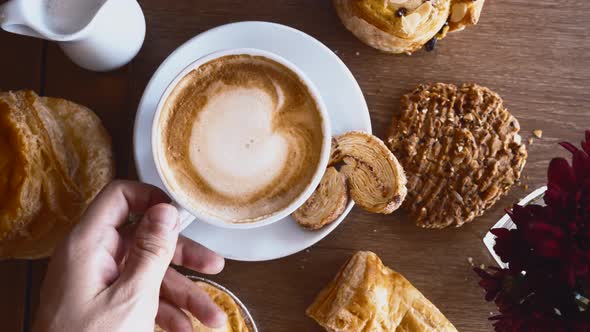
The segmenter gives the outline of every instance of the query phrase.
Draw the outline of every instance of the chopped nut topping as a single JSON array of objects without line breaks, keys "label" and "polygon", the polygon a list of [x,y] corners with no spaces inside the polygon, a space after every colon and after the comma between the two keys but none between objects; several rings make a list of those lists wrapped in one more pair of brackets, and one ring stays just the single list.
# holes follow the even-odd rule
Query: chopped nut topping
[{"label": "chopped nut topping", "polygon": [[533,131],[533,135],[538,138],[542,138],[542,134],[543,134],[542,130],[538,129],[534,130]]},{"label": "chopped nut topping", "polygon": [[[502,99],[494,92],[486,88],[472,84],[459,85],[437,83],[419,86],[416,90],[403,96],[401,102],[402,111],[394,116],[388,140],[389,146],[402,164],[408,177],[408,198],[404,204],[421,228],[440,228],[462,225],[481,215],[507,192],[519,178],[527,156],[519,131],[518,122],[503,105]],[[416,111],[427,107],[428,111],[425,115]]]}]

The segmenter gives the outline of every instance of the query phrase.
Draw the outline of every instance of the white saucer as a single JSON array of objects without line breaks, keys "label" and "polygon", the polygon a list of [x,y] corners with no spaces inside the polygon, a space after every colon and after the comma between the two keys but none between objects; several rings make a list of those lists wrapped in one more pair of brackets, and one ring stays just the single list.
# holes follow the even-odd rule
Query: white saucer
[{"label": "white saucer", "polygon": [[[371,125],[368,109],[361,90],[352,74],[340,59],[329,49],[311,36],[289,27],[273,23],[263,22],[240,22],[221,26],[202,33],[186,42],[172,53],[160,66],[152,77],[145,90],[137,111],[134,132],[134,154],[139,177],[143,181],[163,188],[155,167],[151,153],[150,134],[152,120],[158,101],[167,86],[182,69],[195,60],[214,51],[237,48],[256,48],[276,53],[296,65],[314,82],[327,106],[333,133],[337,134],[352,130],[362,130],[371,133]],[[342,216],[332,224],[317,231],[307,231],[301,228],[289,217],[267,226],[248,230],[235,230],[216,227],[197,220],[183,231],[184,235],[202,244],[228,259],[244,261],[262,261],[284,257],[308,248],[326,236],[341,223],[354,205],[350,202]]]}]

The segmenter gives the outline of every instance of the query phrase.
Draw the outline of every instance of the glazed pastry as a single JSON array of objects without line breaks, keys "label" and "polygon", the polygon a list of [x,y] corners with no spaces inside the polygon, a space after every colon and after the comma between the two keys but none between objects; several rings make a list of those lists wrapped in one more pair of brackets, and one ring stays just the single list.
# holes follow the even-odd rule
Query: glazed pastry
[{"label": "glazed pastry", "polygon": [[406,184],[406,178],[402,167],[396,158],[387,147],[379,138],[361,131],[352,131],[333,138],[331,163],[343,162],[340,172],[345,175],[351,197],[359,207],[370,212],[388,214],[399,208],[407,193]]},{"label": "glazed pastry", "polygon": [[311,230],[315,230],[323,227],[333,222],[344,212],[348,200],[348,196],[345,176],[333,167],[329,167],[324,174],[318,187],[306,202],[291,215],[298,224]]},{"label": "glazed pastry", "polygon": [[[193,332],[249,332],[252,330],[248,322],[245,320],[241,309],[229,294],[222,290],[210,284],[200,281],[196,281],[195,284],[206,292],[213,300],[226,314],[228,318],[226,325],[220,328],[212,329],[205,326],[188,311],[184,311],[189,317],[193,326]],[[166,332],[156,325],[155,332]]]},{"label": "glazed pastry", "polygon": [[472,84],[464,84],[460,87],[450,84],[437,83],[421,85],[401,98],[401,112],[394,116],[387,144],[402,164],[408,177],[408,196],[404,204],[414,218],[418,226],[426,228],[442,228],[450,226],[460,226],[481,215],[509,191],[519,178],[526,162],[527,152],[519,134],[520,127],[516,118],[506,109],[500,96],[487,88]]},{"label": "glazed pastry", "polygon": [[86,107],[62,99],[41,97],[30,91],[0,93],[0,258],[36,258],[49,256],[57,242],[62,239],[76,223],[83,212],[95,196],[113,177],[114,169],[110,138],[98,117]]},{"label": "glazed pastry", "polygon": [[340,18],[347,29],[363,42],[377,49],[391,53],[411,53],[421,48],[426,44],[431,48],[437,40],[445,37],[447,32],[457,31],[477,23],[485,0],[338,0],[334,0],[334,5]]},{"label": "glazed pastry", "polygon": [[448,20],[449,32],[460,31],[468,26],[477,24],[482,11],[485,0],[452,0],[451,5],[451,13]]},{"label": "glazed pastry", "polygon": [[329,332],[435,332],[456,332],[457,330],[436,307],[407,280],[403,276],[384,266],[379,258],[373,252],[363,251],[355,254],[340,271],[336,277],[317,297],[306,313]]}]

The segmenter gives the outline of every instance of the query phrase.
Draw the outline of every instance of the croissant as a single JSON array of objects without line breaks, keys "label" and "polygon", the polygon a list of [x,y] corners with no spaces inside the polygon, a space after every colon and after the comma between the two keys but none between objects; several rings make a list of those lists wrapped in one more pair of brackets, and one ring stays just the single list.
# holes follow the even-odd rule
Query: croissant
[{"label": "croissant", "polygon": [[39,97],[33,91],[0,92],[0,258],[38,258],[50,255],[55,245],[73,227],[92,199],[113,178],[114,170],[110,138],[98,117],[86,107],[58,98]]},{"label": "croissant", "polygon": [[329,167],[324,174],[318,187],[307,201],[297,210],[291,216],[302,226],[309,229],[314,230],[321,228],[333,222],[344,212],[348,199],[345,176],[333,167]]},{"label": "croissant", "polygon": [[377,255],[368,251],[356,252],[332,281],[319,294],[312,305],[307,309],[306,313],[329,332],[456,332],[457,330],[452,324],[436,307],[407,280],[400,274],[384,266]]},{"label": "croissant", "polygon": [[478,22],[485,0],[432,0],[428,1],[418,0],[334,0],[334,5],[340,18],[347,29],[363,42],[377,49],[391,53],[411,53],[421,48],[428,43],[432,48],[436,40],[446,37],[447,32],[458,31],[470,25],[474,25]]}]

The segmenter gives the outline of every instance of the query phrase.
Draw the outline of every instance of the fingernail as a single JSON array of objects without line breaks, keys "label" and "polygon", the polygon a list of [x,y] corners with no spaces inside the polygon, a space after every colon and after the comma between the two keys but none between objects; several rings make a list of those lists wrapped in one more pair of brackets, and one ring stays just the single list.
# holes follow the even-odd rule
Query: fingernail
[{"label": "fingernail", "polygon": [[177,227],[178,227],[178,213],[175,207],[168,204],[159,204],[159,205],[152,207],[149,212],[147,217],[149,223],[156,227],[160,227],[166,230],[170,231]]},{"label": "fingernail", "polygon": [[217,328],[223,327],[227,322],[228,319],[227,314],[220,309],[212,318],[212,319],[211,323],[212,327]]}]

